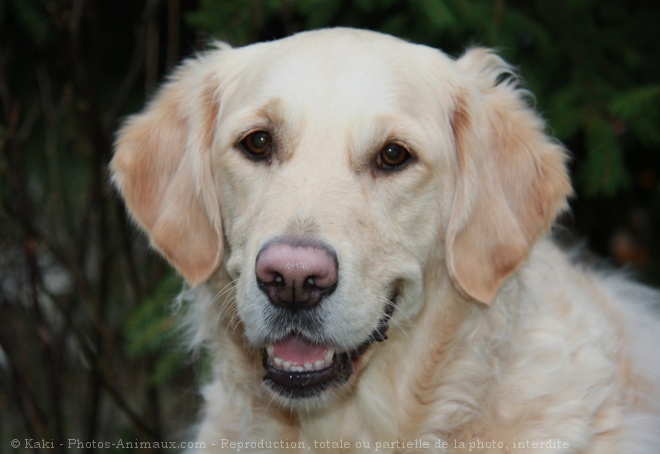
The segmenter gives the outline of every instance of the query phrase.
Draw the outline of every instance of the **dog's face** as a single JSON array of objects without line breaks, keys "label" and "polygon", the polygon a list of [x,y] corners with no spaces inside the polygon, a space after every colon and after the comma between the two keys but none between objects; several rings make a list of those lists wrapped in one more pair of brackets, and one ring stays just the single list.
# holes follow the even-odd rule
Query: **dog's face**
[{"label": "dog's face", "polygon": [[316,403],[354,385],[378,342],[386,341],[388,329],[404,320],[411,322],[431,304],[443,303],[427,297],[430,283],[452,282],[456,292],[467,298],[490,304],[502,283],[525,258],[531,245],[549,226],[570,190],[564,167],[564,152],[541,133],[542,123],[527,109],[513,85],[495,81],[508,68],[488,51],[474,50],[455,62],[438,51],[374,33],[339,29],[300,34],[284,40],[237,49],[220,48],[183,65],[143,114],[131,118],[120,133],[112,165],[114,179],[135,219],[148,232],[153,244],[192,285],[227,275],[236,289],[230,301],[241,326],[246,350],[262,351],[265,387],[285,405]]},{"label": "dog's face", "polygon": [[[428,82],[422,77],[405,74],[406,63],[415,68],[424,62],[403,63],[390,53],[359,47],[347,53],[355,38],[351,35],[328,42],[317,37],[301,38],[256,47],[249,63],[259,76],[228,94],[228,109],[219,108],[217,152],[211,158],[227,244],[227,271],[236,281],[236,304],[248,343],[265,351],[266,382],[277,393],[292,398],[317,397],[332,386],[346,382],[361,365],[362,354],[371,343],[384,339],[388,321],[398,305],[418,305],[424,266],[438,241],[439,218],[448,211],[445,205],[452,178],[450,154],[453,144],[451,136],[442,133],[450,129],[448,114],[442,110],[442,93],[433,100],[414,87]],[[419,307],[405,307],[408,316]],[[443,179],[438,169],[448,170]]]}]

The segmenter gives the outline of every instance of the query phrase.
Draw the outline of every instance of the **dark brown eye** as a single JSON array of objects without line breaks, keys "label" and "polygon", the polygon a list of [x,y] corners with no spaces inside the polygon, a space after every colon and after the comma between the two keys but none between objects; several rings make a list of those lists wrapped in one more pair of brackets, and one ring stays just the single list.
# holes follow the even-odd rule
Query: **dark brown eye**
[{"label": "dark brown eye", "polygon": [[385,146],[378,154],[376,163],[378,167],[384,170],[392,170],[397,169],[405,165],[411,157],[410,153],[401,145],[390,143]]},{"label": "dark brown eye", "polygon": [[268,158],[271,152],[272,139],[269,133],[264,131],[256,131],[245,137],[240,143],[241,148],[250,158],[259,160]]}]

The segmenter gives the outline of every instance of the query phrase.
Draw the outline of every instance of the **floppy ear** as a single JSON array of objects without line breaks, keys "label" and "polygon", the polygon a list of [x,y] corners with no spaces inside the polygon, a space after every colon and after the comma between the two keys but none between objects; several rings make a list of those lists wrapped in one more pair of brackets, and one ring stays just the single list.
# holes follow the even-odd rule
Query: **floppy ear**
[{"label": "floppy ear", "polygon": [[111,163],[112,180],[123,197],[132,216],[149,236],[152,246],[162,254],[192,286],[203,281],[214,271],[220,260],[223,244],[219,205],[215,194],[209,156],[213,140],[218,108],[218,83],[208,74],[202,61],[193,59],[182,65],[143,112],[129,118],[118,133],[115,153]]},{"label": "floppy ear", "polygon": [[493,53],[485,49],[472,49],[457,61],[458,68],[467,82],[462,92],[456,95],[452,121],[458,164],[456,188],[446,236],[448,271],[454,285],[467,296],[487,304],[492,302],[504,280],[522,264],[536,240],[547,231],[559,212],[567,207],[566,199],[572,192],[566,168],[567,152],[543,133],[544,123],[526,104],[523,98],[524,91],[516,87],[510,67]]}]

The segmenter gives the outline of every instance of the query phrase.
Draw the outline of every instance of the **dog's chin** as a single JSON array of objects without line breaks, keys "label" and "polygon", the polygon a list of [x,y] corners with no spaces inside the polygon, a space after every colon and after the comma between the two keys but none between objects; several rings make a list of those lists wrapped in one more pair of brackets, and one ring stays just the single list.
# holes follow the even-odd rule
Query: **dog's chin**
[{"label": "dog's chin", "polygon": [[297,332],[292,332],[283,339],[267,346],[262,351],[264,372],[263,383],[276,400],[285,406],[295,408],[308,408],[326,401],[349,386],[367,362],[374,343],[383,342],[387,339],[388,322],[395,306],[396,296],[389,303],[383,316],[374,330],[358,347],[348,351],[339,351],[332,346],[315,344]]}]

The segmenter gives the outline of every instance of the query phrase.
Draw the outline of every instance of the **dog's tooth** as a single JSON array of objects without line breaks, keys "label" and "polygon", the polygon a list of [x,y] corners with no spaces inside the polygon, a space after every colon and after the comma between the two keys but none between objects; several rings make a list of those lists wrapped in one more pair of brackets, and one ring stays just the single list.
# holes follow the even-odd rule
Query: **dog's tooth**
[{"label": "dog's tooth", "polygon": [[268,354],[272,365],[278,369],[287,372],[300,372],[320,370],[329,367],[332,363],[336,350],[329,347],[325,354],[324,358],[318,360],[314,362],[307,362],[301,365],[299,365],[283,359],[274,355],[274,350],[271,345],[265,347]]},{"label": "dog's tooth", "polygon": [[333,358],[335,353],[335,349],[333,348],[328,348],[328,349],[325,355],[324,359],[326,363],[331,362]]}]

